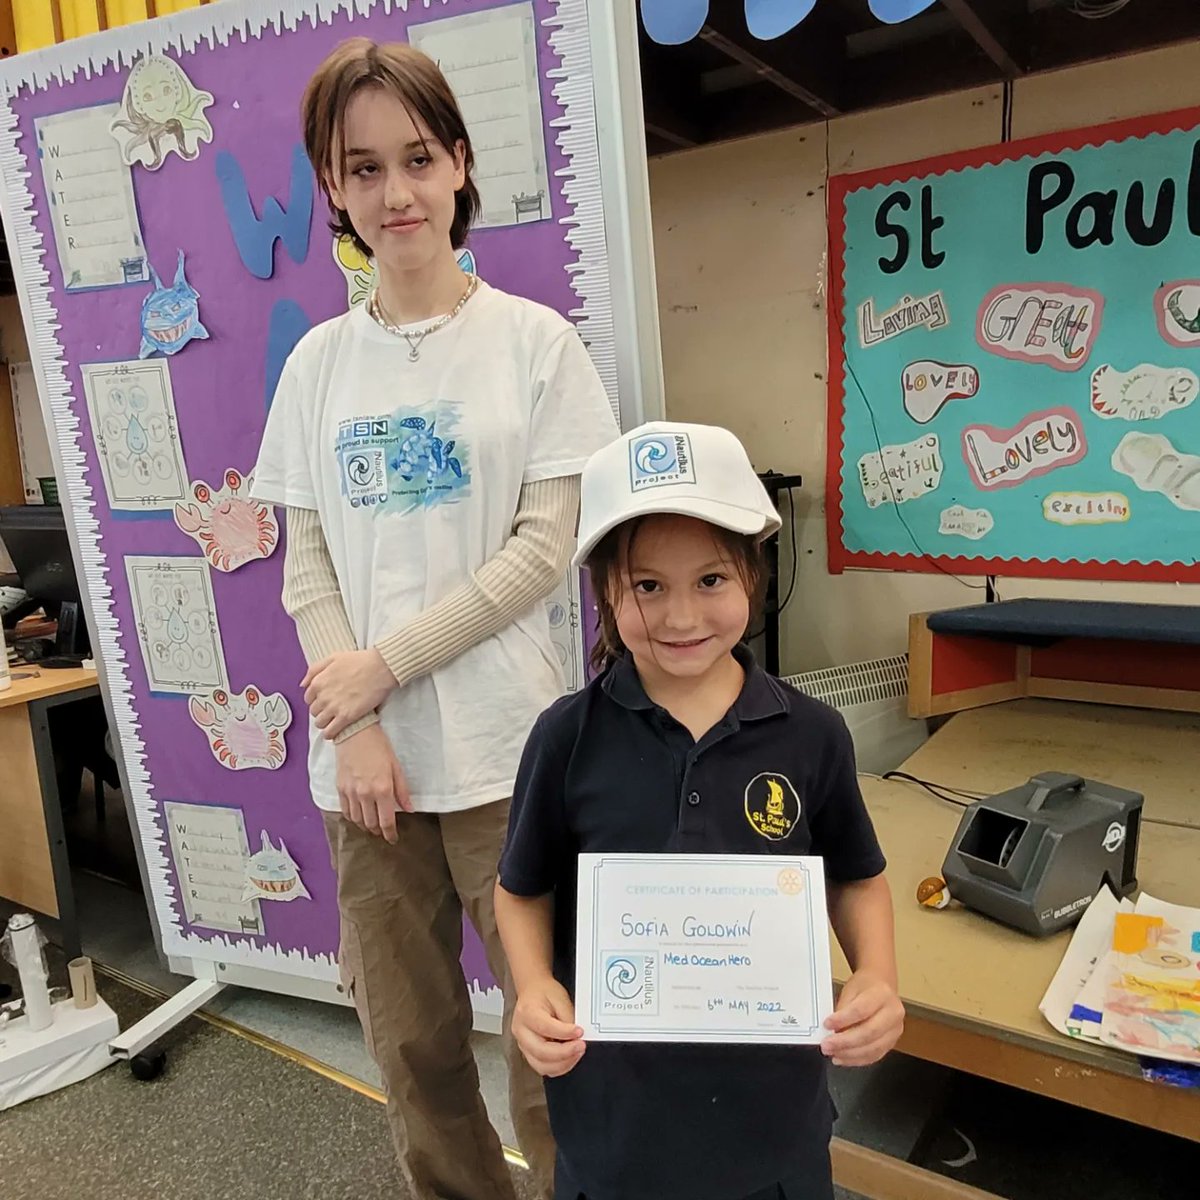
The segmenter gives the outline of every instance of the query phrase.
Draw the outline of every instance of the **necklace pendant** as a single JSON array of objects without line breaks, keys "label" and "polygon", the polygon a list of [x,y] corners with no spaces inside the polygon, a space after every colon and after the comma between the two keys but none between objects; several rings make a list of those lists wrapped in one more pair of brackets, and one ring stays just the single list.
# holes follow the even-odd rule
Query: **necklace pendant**
[{"label": "necklace pendant", "polygon": [[409,348],[408,361],[414,363],[418,361],[420,356],[419,347],[413,346]]}]

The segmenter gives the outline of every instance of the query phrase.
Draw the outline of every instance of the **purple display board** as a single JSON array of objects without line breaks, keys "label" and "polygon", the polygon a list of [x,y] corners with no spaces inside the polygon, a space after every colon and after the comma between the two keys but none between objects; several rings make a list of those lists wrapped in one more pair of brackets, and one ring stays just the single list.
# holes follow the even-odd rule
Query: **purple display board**
[{"label": "purple display board", "polygon": [[[306,768],[308,721],[297,684],[305,670],[292,625],[280,606],[283,535],[271,510],[248,500],[249,482],[275,381],[289,351],[308,328],[363,300],[373,268],[335,241],[298,137],[298,107],[304,83],[324,56],[345,37],[413,42],[439,59],[459,95],[476,144],[486,211],[468,246],[477,273],[497,287],[544,302],[576,320],[616,404],[616,376],[585,0],[443,0],[431,3],[229,3],[72,42],[4,64],[0,124],[5,217],[42,396],[58,445],[61,487],[75,527],[94,629],[164,951],[171,955],[333,980],[338,932],[335,886],[320,816],[309,798]],[[578,589],[565,584],[552,613],[568,678],[583,679]],[[494,984],[472,933],[463,960],[479,1004],[495,1004]]]}]

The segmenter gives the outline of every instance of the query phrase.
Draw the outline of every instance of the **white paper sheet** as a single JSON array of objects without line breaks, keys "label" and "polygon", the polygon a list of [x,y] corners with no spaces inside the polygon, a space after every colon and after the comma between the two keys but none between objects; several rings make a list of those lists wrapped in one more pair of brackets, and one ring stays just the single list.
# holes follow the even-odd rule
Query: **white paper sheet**
[{"label": "white paper sheet", "polygon": [[[1041,1013],[1055,1029],[1070,1036],[1086,1036],[1078,1018],[1072,1020],[1072,1011],[1086,999],[1082,994],[1098,964],[1107,954],[1111,946],[1114,918],[1118,911],[1132,911],[1134,905],[1128,900],[1119,901],[1107,887],[1101,887],[1076,927],[1066,952],[1039,1006]],[[1091,1040],[1099,1040],[1097,1028]]]},{"label": "white paper sheet", "polygon": [[207,562],[194,558],[157,558],[130,556],[125,560],[138,634],[151,691],[185,694],[228,687],[226,668]]},{"label": "white paper sheet", "polygon": [[201,927],[236,933],[259,934],[263,933],[258,900],[244,898],[243,890],[250,854],[243,813],[238,809],[167,801],[163,805],[172,855],[178,876],[180,894],[188,922]]},{"label": "white paper sheet", "polygon": [[474,177],[484,205],[479,227],[502,226],[548,219],[551,215],[533,6],[525,3],[410,26],[409,43],[437,61],[455,93],[471,136],[476,162]]},{"label": "white paper sheet", "polygon": [[169,365],[165,359],[134,360],[124,362],[83,364],[81,370],[93,435],[110,506],[115,510],[138,511],[170,510],[178,503],[191,499],[179,435]]},{"label": "white paper sheet", "polygon": [[34,123],[60,267],[67,291],[145,282],[150,278],[130,172],[108,127],[121,106],[113,103],[44,116]]}]

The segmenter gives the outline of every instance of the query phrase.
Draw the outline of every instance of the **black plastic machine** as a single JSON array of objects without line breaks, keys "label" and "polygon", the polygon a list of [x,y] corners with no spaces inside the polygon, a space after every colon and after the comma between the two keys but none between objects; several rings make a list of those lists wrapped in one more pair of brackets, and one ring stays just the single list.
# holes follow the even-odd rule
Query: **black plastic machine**
[{"label": "black plastic machine", "polygon": [[1118,897],[1125,897],[1137,888],[1136,869],[1143,795],[1066,773],[1044,772],[1020,787],[971,803],[963,817],[941,871],[952,896],[966,906],[1036,936],[1049,935],[1076,923],[1101,887],[1107,884]]}]

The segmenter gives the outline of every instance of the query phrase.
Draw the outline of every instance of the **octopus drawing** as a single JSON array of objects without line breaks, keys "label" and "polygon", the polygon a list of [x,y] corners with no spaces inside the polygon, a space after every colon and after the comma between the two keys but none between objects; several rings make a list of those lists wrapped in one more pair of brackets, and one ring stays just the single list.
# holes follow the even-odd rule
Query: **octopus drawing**
[{"label": "octopus drawing", "polygon": [[189,702],[189,714],[196,725],[206,733],[211,751],[220,764],[230,770],[263,769],[276,770],[287,760],[285,734],[292,721],[292,712],[286,699],[280,692],[267,695],[251,684],[239,695],[219,688],[206,699],[194,695]]},{"label": "octopus drawing", "polygon": [[132,69],[126,83],[121,109],[109,126],[120,147],[123,161],[130,167],[139,162],[151,170],[157,170],[172,151],[187,161],[198,157],[200,143],[213,141],[213,131],[204,111],[215,102],[212,94],[195,88],[181,67],[169,57],[153,55],[140,60]]},{"label": "octopus drawing", "polygon": [[196,503],[175,506],[174,517],[176,525],[196,541],[212,566],[224,572],[231,572],[251,561],[270,557],[279,543],[279,527],[273,508],[249,497],[253,475],[245,476],[231,467],[225,472],[223,486],[216,490],[204,481],[194,482],[192,491]]}]

